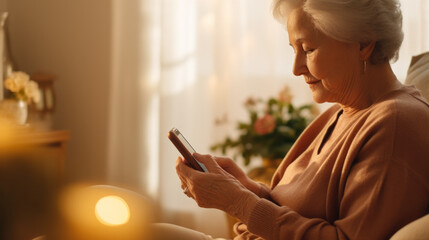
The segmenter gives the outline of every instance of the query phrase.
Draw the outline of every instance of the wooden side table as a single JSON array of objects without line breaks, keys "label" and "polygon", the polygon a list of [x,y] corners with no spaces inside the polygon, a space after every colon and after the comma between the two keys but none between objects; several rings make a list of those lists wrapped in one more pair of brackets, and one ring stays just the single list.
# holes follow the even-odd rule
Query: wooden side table
[{"label": "wooden side table", "polygon": [[63,130],[58,130],[42,131],[30,126],[0,125],[0,191],[1,195],[0,208],[0,212],[2,223],[5,223],[5,231],[0,238],[15,239],[24,236],[35,236],[49,232],[52,228],[52,224],[56,225],[58,211],[57,206],[58,197],[64,184],[64,168],[66,157],[66,144],[69,138],[69,131]]},{"label": "wooden side table", "polygon": [[56,130],[44,131],[30,130],[28,131],[23,131],[15,135],[11,139],[12,147],[19,149],[20,148],[27,148],[29,147],[42,153],[55,161],[54,165],[56,165],[56,170],[60,178],[64,178],[67,146],[67,142],[70,137],[69,131],[65,130]]}]

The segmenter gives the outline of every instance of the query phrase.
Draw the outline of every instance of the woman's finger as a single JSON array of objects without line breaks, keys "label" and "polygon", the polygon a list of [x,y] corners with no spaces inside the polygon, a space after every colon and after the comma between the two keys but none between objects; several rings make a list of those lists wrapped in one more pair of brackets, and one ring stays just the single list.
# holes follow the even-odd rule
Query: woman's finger
[{"label": "woman's finger", "polygon": [[176,161],[176,171],[179,176],[179,177],[183,177],[188,178],[191,176],[193,171],[196,171],[193,169],[188,165],[187,164],[183,158],[179,157],[178,157]]},{"label": "woman's finger", "polygon": [[237,174],[241,172],[242,171],[240,167],[230,158],[226,157],[215,157],[215,159],[217,163],[221,168],[235,176]]},{"label": "woman's finger", "polygon": [[188,196],[189,197],[194,199],[193,190],[193,184],[194,184],[191,179],[193,175],[199,174],[203,174],[187,165],[184,159],[180,157],[178,157],[176,161],[176,169],[177,175],[178,175],[181,182],[181,187],[183,190],[184,194]]},{"label": "woman's finger", "polygon": [[234,162],[231,158],[227,157],[220,156],[221,157],[217,156],[219,157],[216,157],[216,161],[222,168],[227,167],[233,164],[235,164]]},{"label": "woman's finger", "polygon": [[203,164],[204,164],[208,171],[211,172],[218,172],[220,168],[220,167],[213,156],[208,154],[204,154],[194,153],[193,156],[199,161]]}]

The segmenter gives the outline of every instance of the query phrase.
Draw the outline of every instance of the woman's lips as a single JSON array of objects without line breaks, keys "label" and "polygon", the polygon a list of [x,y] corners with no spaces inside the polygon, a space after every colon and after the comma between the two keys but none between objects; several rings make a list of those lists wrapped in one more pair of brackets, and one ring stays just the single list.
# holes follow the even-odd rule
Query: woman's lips
[{"label": "woman's lips", "polygon": [[309,74],[310,75],[304,75],[304,79],[307,84],[312,85],[317,83],[320,82],[320,79],[318,79]]},{"label": "woman's lips", "polygon": [[317,83],[321,81],[319,80],[306,80],[306,83],[310,85],[316,84]]}]

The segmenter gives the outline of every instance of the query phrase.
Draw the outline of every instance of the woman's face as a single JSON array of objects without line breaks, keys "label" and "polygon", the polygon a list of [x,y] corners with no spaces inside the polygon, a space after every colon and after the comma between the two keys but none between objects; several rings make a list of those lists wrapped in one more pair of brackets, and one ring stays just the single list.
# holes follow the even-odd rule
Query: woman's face
[{"label": "woman's face", "polygon": [[359,99],[359,79],[362,68],[362,63],[359,59],[359,53],[360,45],[357,43],[346,43],[335,40],[327,36],[320,31],[314,28],[312,21],[308,15],[298,8],[292,12],[288,17],[287,28],[289,35],[290,44],[293,48],[295,53],[295,60],[293,68],[293,73],[298,76],[303,75],[312,92],[314,100],[319,103],[326,102],[335,102],[346,105],[352,104]]}]

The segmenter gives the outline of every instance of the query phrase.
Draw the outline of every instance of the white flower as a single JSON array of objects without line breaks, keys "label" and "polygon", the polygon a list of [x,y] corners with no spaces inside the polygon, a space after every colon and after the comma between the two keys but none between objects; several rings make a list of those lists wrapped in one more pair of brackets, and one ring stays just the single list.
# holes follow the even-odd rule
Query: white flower
[{"label": "white flower", "polygon": [[5,81],[5,87],[11,91],[16,93],[25,87],[29,81],[30,80],[29,75],[23,72],[17,71],[19,72],[13,72]]},{"label": "white flower", "polygon": [[30,80],[30,79],[29,75],[25,73],[20,71],[15,71],[17,72],[12,72],[7,78],[4,83],[5,88],[9,90],[14,93],[17,99],[29,102],[33,101],[33,102],[37,103],[40,99],[40,93],[38,88],[38,84],[34,81]]},{"label": "white flower", "polygon": [[30,80],[26,86],[24,88],[25,95],[26,95],[28,99],[31,99],[36,103],[40,101],[40,93],[38,88],[38,84],[34,81]]}]

